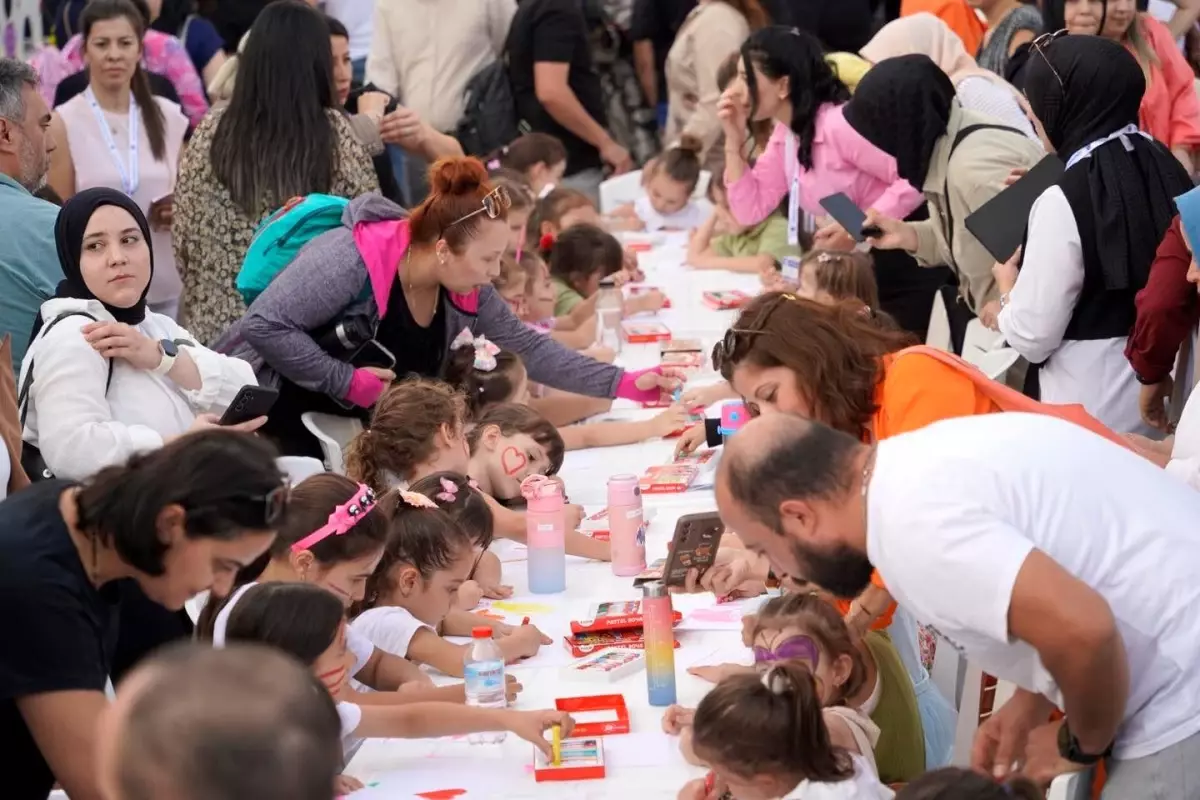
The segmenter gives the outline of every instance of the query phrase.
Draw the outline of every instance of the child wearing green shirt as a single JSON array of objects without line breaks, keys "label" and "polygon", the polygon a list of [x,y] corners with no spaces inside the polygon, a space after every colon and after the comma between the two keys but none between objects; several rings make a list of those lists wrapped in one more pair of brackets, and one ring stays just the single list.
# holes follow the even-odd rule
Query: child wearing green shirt
[{"label": "child wearing green shirt", "polygon": [[788,245],[787,218],[778,210],[757,225],[745,226],[736,221],[730,212],[721,171],[714,171],[707,194],[714,207],[713,215],[693,234],[688,247],[688,264],[695,269],[720,269],[745,273],[770,274],[775,272],[775,264],[786,256],[802,256],[801,247]]}]

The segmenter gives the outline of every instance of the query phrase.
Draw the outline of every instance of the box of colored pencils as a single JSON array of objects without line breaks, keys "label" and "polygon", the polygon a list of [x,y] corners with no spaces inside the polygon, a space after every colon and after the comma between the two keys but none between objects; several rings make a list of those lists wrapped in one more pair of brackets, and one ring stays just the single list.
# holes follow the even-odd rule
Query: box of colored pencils
[{"label": "box of colored pencils", "polygon": [[702,297],[704,304],[715,310],[725,310],[738,309],[744,306],[752,299],[750,295],[744,292],[736,290],[703,292]]},{"label": "box of colored pencils", "polygon": [[612,682],[645,668],[645,655],[643,651],[623,648],[608,648],[579,659],[563,668],[563,674],[567,679],[607,682]]},{"label": "box of colored pencils", "polygon": [[608,694],[556,699],[555,704],[556,709],[572,715],[575,720],[573,736],[597,736],[630,733],[630,716],[622,694]]},{"label": "box of colored pencils", "polygon": [[[627,285],[626,290],[628,297],[635,298],[645,295],[653,291],[662,291],[657,287],[641,284],[636,285]],[[663,308],[671,308],[671,302],[669,297],[664,295],[664,301]]]},{"label": "box of colored pencils", "polygon": [[[644,650],[644,637],[640,628],[636,629],[575,634],[564,637],[564,643],[569,653],[576,658],[581,658],[599,651],[611,648],[620,648],[638,650]],[[674,648],[679,648],[680,644],[676,639]]]},{"label": "box of colored pencils", "polygon": [[534,776],[536,782],[602,779],[606,775],[603,748],[603,740],[598,737],[575,737],[563,739],[558,743],[558,763],[546,758],[545,754],[538,748],[534,747]]},{"label": "box of colored pencils", "polygon": [[622,335],[626,342],[633,344],[641,344],[665,341],[671,339],[671,331],[665,325],[655,322],[637,322],[629,320],[622,322]]},{"label": "box of colored pencils", "polygon": [[[640,630],[643,626],[643,617],[641,611],[641,599],[631,601],[620,601],[602,602],[592,608],[588,618],[583,620],[574,620],[570,622],[571,633],[575,634],[634,629]],[[678,623],[682,618],[681,612],[673,611],[673,622]]]},{"label": "box of colored pencils", "polygon": [[699,474],[699,467],[687,464],[669,464],[649,467],[645,474],[639,478],[639,489],[644,494],[669,494],[685,492]]}]

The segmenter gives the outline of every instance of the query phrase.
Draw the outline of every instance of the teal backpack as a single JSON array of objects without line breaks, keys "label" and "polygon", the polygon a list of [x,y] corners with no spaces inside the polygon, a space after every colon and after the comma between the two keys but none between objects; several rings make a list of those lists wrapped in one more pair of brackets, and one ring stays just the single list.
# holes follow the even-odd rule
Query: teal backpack
[{"label": "teal backpack", "polygon": [[256,231],[237,276],[236,287],[248,307],[295,257],[302,246],[317,236],[341,226],[343,213],[348,205],[348,199],[322,194],[312,194],[294,198],[265,220]]}]

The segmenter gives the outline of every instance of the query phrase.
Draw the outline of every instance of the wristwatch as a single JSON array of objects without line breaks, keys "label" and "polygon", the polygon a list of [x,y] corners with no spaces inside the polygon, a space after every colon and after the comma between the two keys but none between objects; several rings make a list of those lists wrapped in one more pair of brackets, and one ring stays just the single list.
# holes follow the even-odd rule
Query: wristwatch
[{"label": "wristwatch", "polygon": [[178,355],[178,348],[175,342],[169,339],[163,339],[159,341],[159,346],[162,356],[160,362],[155,368],[151,370],[152,374],[159,376],[165,376],[173,367]]},{"label": "wristwatch", "polygon": [[1083,752],[1075,736],[1071,732],[1065,719],[1058,732],[1057,745],[1061,757],[1073,763],[1086,766],[1093,765],[1110,756],[1113,748],[1111,743],[1101,754],[1089,754]]}]

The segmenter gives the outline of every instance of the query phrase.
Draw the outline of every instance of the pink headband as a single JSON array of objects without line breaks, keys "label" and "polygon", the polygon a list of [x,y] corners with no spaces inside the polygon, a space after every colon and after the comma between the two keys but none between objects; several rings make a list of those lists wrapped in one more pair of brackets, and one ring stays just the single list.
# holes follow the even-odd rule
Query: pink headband
[{"label": "pink headband", "polygon": [[294,552],[300,552],[308,549],[332,535],[343,535],[350,531],[367,513],[375,505],[376,499],[374,492],[368,486],[359,483],[354,495],[345,503],[339,505],[329,517],[327,524],[292,545],[290,549]]}]

